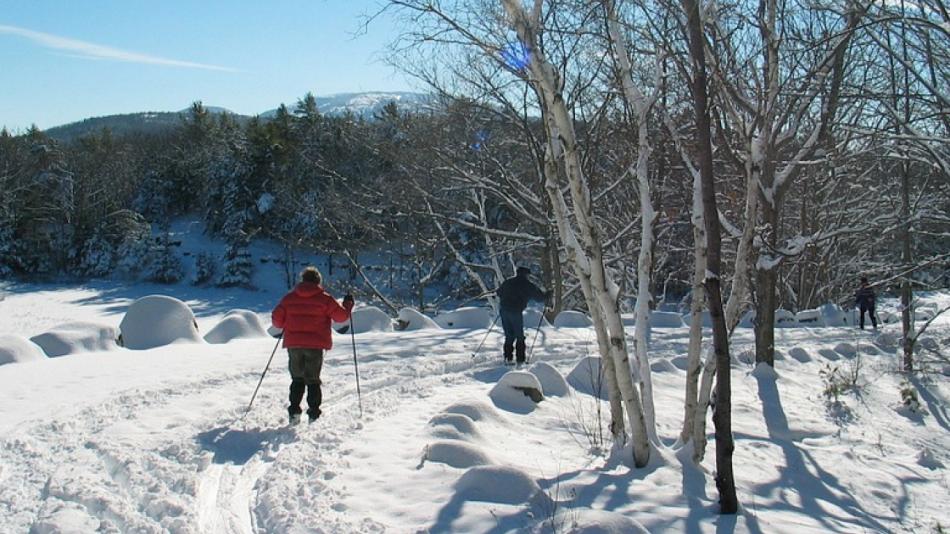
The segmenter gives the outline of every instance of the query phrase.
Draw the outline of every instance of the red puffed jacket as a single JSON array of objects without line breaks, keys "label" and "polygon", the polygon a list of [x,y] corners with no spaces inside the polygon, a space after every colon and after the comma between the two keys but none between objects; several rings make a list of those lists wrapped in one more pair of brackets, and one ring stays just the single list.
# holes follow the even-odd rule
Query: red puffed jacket
[{"label": "red puffed jacket", "polygon": [[272,325],[283,329],[283,347],[292,348],[331,349],[332,344],[331,321],[344,322],[350,318],[353,302],[347,302],[342,306],[331,296],[325,292],[321,285],[311,282],[300,282],[294,289],[283,297],[272,313]]}]

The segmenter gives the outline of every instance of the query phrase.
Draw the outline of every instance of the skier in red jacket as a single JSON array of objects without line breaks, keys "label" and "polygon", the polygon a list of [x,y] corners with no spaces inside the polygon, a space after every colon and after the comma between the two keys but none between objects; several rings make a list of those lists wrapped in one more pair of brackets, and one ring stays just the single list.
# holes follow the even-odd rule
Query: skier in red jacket
[{"label": "skier in red jacket", "polygon": [[348,294],[344,297],[342,306],[321,287],[321,275],[315,267],[306,267],[301,274],[301,282],[291,291],[284,296],[272,312],[272,325],[283,329],[283,346],[288,349],[291,380],[288,411],[291,424],[299,423],[302,411],[300,405],[305,389],[307,393],[308,416],[311,423],[321,416],[320,406],[322,399],[320,375],[325,351],[332,348],[331,321],[344,322],[350,318],[354,302],[353,296]]}]

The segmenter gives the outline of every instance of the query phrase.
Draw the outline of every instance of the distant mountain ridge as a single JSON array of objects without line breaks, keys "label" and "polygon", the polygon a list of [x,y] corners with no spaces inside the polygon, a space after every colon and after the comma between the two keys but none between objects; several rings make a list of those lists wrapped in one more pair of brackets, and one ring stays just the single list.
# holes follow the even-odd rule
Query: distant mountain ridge
[{"label": "distant mountain ridge", "polygon": [[[50,128],[44,131],[50,137],[59,141],[69,141],[107,128],[116,135],[143,134],[159,134],[172,130],[181,125],[182,118],[190,111],[189,107],[176,112],[144,112],[94,117],[71,123]],[[425,93],[389,91],[369,92],[342,93],[316,97],[318,109],[325,115],[336,116],[350,113],[355,116],[370,119],[381,111],[387,103],[395,102],[401,110],[417,112],[430,108],[431,96]],[[240,121],[251,120],[250,116],[237,114],[225,108],[213,106],[205,106],[211,113],[229,113]],[[258,114],[264,120],[275,117],[277,108]],[[292,111],[297,101],[285,105]]]}]

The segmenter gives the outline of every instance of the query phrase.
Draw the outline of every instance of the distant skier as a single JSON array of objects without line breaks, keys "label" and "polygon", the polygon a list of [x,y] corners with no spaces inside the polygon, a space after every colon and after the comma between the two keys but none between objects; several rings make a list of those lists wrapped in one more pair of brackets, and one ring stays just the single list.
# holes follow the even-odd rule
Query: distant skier
[{"label": "distant skier", "polygon": [[322,396],[320,375],[325,351],[332,347],[331,321],[344,322],[350,318],[354,302],[353,296],[348,294],[344,297],[342,306],[321,287],[321,275],[315,267],[306,267],[301,274],[301,282],[291,291],[284,296],[272,312],[272,325],[283,329],[283,346],[288,349],[291,380],[288,411],[291,424],[299,423],[302,411],[300,406],[305,389],[307,393],[308,415],[310,423],[320,417]]},{"label": "distant skier", "polygon": [[496,292],[500,301],[500,316],[505,336],[504,349],[504,359],[506,364],[511,364],[513,360],[513,350],[517,355],[517,363],[522,364],[526,362],[526,349],[523,318],[523,313],[529,300],[545,301],[550,293],[541,290],[529,280],[530,269],[526,267],[517,267],[515,276],[504,281]]},{"label": "distant skier", "polygon": [[860,282],[860,287],[855,294],[855,306],[859,309],[860,317],[859,323],[861,329],[864,329],[864,316],[866,312],[869,315],[874,329],[877,329],[877,321],[875,311],[876,301],[876,296],[868,281],[867,277],[861,277]]}]

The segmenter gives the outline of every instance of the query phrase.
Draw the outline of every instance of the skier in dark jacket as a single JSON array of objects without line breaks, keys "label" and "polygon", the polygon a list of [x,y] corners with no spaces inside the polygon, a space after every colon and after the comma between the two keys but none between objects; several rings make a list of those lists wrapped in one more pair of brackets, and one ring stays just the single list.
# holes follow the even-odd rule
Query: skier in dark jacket
[{"label": "skier in dark jacket", "polygon": [[321,287],[321,275],[315,267],[308,267],[301,273],[301,282],[290,292],[283,297],[272,313],[272,325],[283,329],[283,346],[288,349],[291,380],[288,411],[291,424],[299,423],[302,411],[300,405],[306,389],[309,421],[314,422],[321,414],[322,393],[320,376],[325,351],[332,348],[331,322],[344,322],[350,318],[354,302],[352,295],[346,294],[342,306]]},{"label": "skier in dark jacket", "polygon": [[861,329],[864,329],[864,316],[866,312],[869,315],[874,329],[877,329],[877,321],[875,312],[876,298],[874,290],[870,286],[867,277],[861,277],[860,287],[855,294],[855,306],[859,308],[860,318],[859,323]]},{"label": "skier in dark jacket", "polygon": [[530,269],[526,267],[517,267],[516,276],[504,281],[496,292],[500,301],[500,316],[505,336],[504,349],[505,364],[512,364],[514,350],[517,355],[517,363],[522,364],[526,362],[526,349],[523,319],[523,312],[530,300],[545,301],[550,293],[541,290],[529,280]]}]

